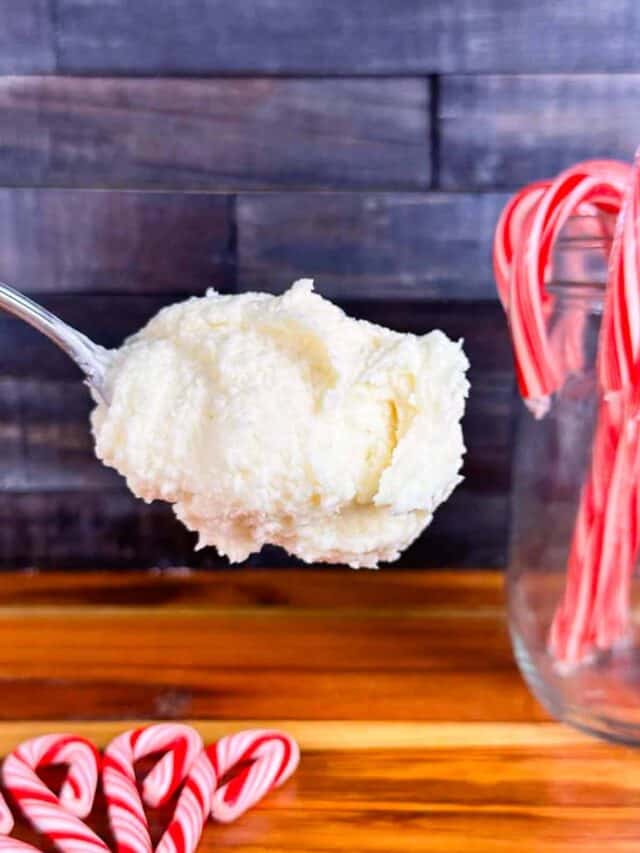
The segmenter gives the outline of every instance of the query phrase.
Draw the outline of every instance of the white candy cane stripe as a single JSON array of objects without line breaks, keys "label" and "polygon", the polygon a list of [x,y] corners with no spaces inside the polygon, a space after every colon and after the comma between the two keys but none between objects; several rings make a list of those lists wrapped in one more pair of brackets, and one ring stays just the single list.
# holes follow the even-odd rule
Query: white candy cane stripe
[{"label": "white candy cane stripe", "polygon": [[0,853],[34,853],[32,852],[38,853],[38,849],[29,844],[9,837],[5,835],[0,835]]},{"label": "white candy cane stripe", "polygon": [[[106,844],[78,818],[86,816],[92,808],[97,782],[99,759],[95,747],[86,739],[65,735],[48,735],[23,742],[5,761],[2,768],[2,777],[6,790],[31,824],[65,853],[92,853],[109,850]],[[68,764],[68,769],[59,798],[39,779],[36,769],[57,764]]]},{"label": "white candy cane stripe", "polygon": [[226,823],[231,822],[253,806],[272,789],[282,784],[292,775],[299,763],[300,754],[298,744],[285,733],[273,730],[249,730],[225,737],[206,750],[218,779],[223,781],[213,795],[211,814],[215,820]]},{"label": "white candy cane stripe", "polygon": [[192,853],[196,850],[206,821],[209,815],[217,779],[214,769],[207,755],[203,749],[190,770],[180,794],[173,817],[167,829],[156,847],[156,853]]},{"label": "white candy cane stripe", "polygon": [[165,753],[143,782],[143,794],[145,802],[151,806],[161,805],[169,798],[186,778],[203,748],[201,737],[190,727],[180,724],[159,724],[150,727],[129,731],[113,740],[105,751],[103,761],[103,786],[107,804],[110,824],[116,843],[117,853],[151,853],[152,848],[148,825],[141,796],[137,788],[134,765],[140,759],[159,752]]},{"label": "white candy cane stripe", "polygon": [[12,830],[14,826],[14,819],[11,811],[4,797],[0,793],[0,835],[8,835]]}]

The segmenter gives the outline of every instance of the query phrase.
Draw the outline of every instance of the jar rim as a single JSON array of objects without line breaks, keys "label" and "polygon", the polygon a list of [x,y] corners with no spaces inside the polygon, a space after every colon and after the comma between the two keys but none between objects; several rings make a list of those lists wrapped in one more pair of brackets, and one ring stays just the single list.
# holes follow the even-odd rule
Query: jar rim
[{"label": "jar rim", "polygon": [[546,284],[546,288],[549,292],[558,295],[566,295],[570,292],[571,297],[582,298],[596,297],[601,301],[607,285],[607,281],[576,281],[561,279],[554,279]]},{"label": "jar rim", "polygon": [[[615,222],[614,214],[598,213],[576,213],[568,218],[555,242],[554,248],[566,246],[585,248],[606,249],[611,247],[613,240],[613,230],[603,232],[601,223],[605,221]],[[597,223],[599,233],[589,233],[589,226]]]},{"label": "jar rim", "polygon": [[[613,223],[616,217],[606,214],[600,214],[595,213],[577,213],[568,219],[557,238],[553,247],[550,273],[547,288],[550,292],[578,298],[589,298],[595,301],[601,299],[607,284],[607,265],[613,242]],[[573,255],[577,262],[577,271],[571,259]]]}]

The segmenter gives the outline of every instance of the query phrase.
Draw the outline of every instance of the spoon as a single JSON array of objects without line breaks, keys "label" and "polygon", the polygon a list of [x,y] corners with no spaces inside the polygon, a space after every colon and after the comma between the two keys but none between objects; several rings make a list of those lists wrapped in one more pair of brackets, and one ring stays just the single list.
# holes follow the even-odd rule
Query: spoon
[{"label": "spoon", "polygon": [[21,293],[0,281],[0,309],[18,317],[35,328],[59,346],[67,355],[71,357],[85,374],[87,384],[103,402],[109,403],[106,391],[106,375],[112,352],[95,343],[82,333],[65,323],[59,318]]}]

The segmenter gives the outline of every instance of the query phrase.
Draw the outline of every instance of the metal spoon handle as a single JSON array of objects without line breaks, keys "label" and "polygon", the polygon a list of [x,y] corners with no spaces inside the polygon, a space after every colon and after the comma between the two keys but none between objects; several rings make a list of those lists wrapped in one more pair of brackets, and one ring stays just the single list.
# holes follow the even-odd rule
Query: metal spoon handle
[{"label": "metal spoon handle", "polygon": [[109,360],[109,351],[93,342],[86,336],[64,322],[56,316],[7,284],[0,282],[0,308],[22,319],[52,340],[74,360],[85,374],[91,387],[104,397],[104,385],[105,375]]}]

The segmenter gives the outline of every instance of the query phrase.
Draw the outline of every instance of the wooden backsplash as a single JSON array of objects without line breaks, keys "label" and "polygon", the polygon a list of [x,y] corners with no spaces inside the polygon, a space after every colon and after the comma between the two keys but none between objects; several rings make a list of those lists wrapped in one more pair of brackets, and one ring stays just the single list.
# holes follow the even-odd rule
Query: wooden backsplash
[{"label": "wooden backsplash", "polygon": [[[0,0],[0,191],[0,277],[24,290],[106,345],[116,345],[164,304],[212,286],[228,292],[257,288],[280,293],[295,277],[314,276],[319,290],[356,314],[398,329],[422,332],[436,326],[465,339],[474,387],[465,421],[468,449],[464,483],[401,563],[406,566],[503,566],[507,556],[510,461],[516,400],[505,324],[495,297],[490,260],[491,231],[510,190],[587,156],[630,157],[640,138],[640,6],[632,0],[470,0]],[[192,553],[193,539],[161,504],[147,506],[132,499],[117,476],[94,460],[87,425],[89,400],[75,367],[45,340],[11,318],[0,318],[0,565],[66,568],[222,564],[213,552]],[[290,564],[279,552],[269,549],[251,561],[257,565]]]}]

